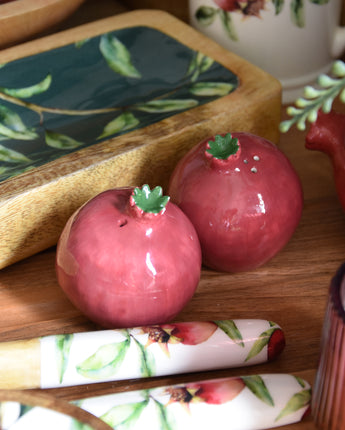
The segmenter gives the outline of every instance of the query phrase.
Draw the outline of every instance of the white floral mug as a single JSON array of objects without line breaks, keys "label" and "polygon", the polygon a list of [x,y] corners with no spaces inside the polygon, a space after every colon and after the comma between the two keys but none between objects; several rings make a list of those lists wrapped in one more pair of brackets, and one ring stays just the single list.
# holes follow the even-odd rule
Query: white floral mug
[{"label": "white floral mug", "polygon": [[288,103],[294,101],[302,88],[313,81],[321,74],[329,71],[334,60],[343,54],[345,47],[345,27],[339,27],[342,0],[189,0],[189,12],[191,25],[229,50],[263,69],[281,81],[283,89],[283,102]]}]

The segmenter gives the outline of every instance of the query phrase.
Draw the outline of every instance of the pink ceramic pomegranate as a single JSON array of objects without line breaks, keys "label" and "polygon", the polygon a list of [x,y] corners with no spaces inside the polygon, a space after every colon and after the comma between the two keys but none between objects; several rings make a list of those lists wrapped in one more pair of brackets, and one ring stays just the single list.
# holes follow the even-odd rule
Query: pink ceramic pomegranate
[{"label": "pink ceramic pomegranate", "polygon": [[104,327],[131,327],[163,323],[175,317],[192,297],[199,282],[201,266],[201,249],[195,229],[184,213],[165,196],[163,196],[160,186],[151,191],[145,184],[142,188],[121,188],[105,191],[92,199],[82,207],[69,219],[58,242],[56,258],[56,271],[59,284],[75,306],[92,320]]},{"label": "pink ceramic pomegranate", "polygon": [[337,113],[333,111],[327,114],[319,110],[316,122],[312,123],[309,131],[306,137],[306,146],[308,149],[321,151],[327,154],[330,158],[333,166],[335,182],[338,195],[343,208],[345,211],[345,114]]},{"label": "pink ceramic pomegranate", "polygon": [[300,181],[293,167],[285,155],[271,142],[248,133],[233,133],[204,140],[189,151],[178,164],[172,175],[169,187],[169,196],[188,216],[196,228],[201,244],[204,264],[211,268],[222,271],[235,272],[255,269],[268,261],[287,244],[298,224],[302,213],[303,195]]}]

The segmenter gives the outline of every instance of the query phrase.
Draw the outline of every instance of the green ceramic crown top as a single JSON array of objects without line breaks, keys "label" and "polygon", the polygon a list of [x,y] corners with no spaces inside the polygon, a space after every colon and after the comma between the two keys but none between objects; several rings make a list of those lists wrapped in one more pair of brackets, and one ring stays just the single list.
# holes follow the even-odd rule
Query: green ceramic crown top
[{"label": "green ceramic crown top", "polygon": [[219,135],[216,135],[214,140],[211,140],[208,142],[209,148],[205,151],[215,158],[224,160],[228,159],[231,155],[235,155],[239,149],[239,143],[237,138],[233,138],[231,134],[227,132],[227,134],[223,136]]},{"label": "green ceramic crown top", "polygon": [[149,185],[145,184],[140,188],[136,187],[133,192],[133,199],[137,207],[147,213],[158,213],[165,209],[166,205],[171,197],[167,196],[163,196],[162,187],[157,186],[151,191]]}]

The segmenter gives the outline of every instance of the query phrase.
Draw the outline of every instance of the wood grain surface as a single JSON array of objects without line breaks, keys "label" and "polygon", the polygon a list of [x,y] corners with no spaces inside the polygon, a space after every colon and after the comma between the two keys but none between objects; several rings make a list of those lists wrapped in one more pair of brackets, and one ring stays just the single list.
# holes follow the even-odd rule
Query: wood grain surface
[{"label": "wood grain surface", "polygon": [[29,39],[41,34],[46,30],[61,23],[77,9],[81,5],[84,0],[27,0],[23,2],[14,1],[1,5],[0,18],[0,48],[8,47]]},{"label": "wood grain surface", "polygon": [[[304,146],[305,133],[293,129],[280,136],[279,147],[289,158],[295,167],[301,179],[304,192],[304,210],[300,224],[288,245],[266,265],[254,271],[228,275],[203,268],[200,284],[193,299],[177,317],[175,321],[184,321],[237,318],[260,318],[272,320],[281,325],[286,335],[287,345],[281,356],[275,362],[241,369],[231,369],[193,374],[81,386],[46,390],[50,394],[59,399],[68,400],[96,395],[225,376],[277,372],[292,373],[303,377],[313,384],[318,361],[320,338],[329,283],[336,270],[345,259],[345,214],[340,205],[335,191],[332,167],[329,160],[324,154],[306,150]],[[0,341],[27,339],[44,335],[85,331],[99,328],[85,318],[66,298],[57,283],[55,273],[55,247],[46,250],[12,265],[0,271]],[[310,415],[301,423],[283,427],[289,430],[316,430]],[[337,101],[333,108],[345,114],[345,105]],[[37,394],[41,390],[29,390],[28,393]],[[282,119],[286,118],[285,109],[282,114]]]}]

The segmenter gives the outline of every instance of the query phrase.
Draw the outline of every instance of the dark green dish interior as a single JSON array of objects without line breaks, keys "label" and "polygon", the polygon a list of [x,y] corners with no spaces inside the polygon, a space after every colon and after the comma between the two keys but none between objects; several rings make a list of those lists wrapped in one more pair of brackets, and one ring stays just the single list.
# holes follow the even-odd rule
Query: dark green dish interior
[{"label": "dark green dish interior", "polygon": [[[0,72],[0,181],[51,161],[72,152],[108,139],[160,121],[165,118],[225,96],[236,89],[239,84],[238,77],[218,63],[199,52],[194,51],[166,34],[146,26],[138,26],[119,30],[1,65]],[[109,107],[110,112],[104,112]]]}]

